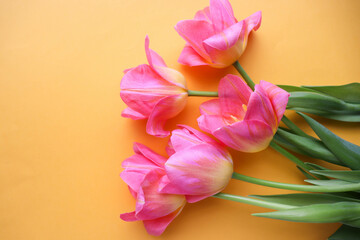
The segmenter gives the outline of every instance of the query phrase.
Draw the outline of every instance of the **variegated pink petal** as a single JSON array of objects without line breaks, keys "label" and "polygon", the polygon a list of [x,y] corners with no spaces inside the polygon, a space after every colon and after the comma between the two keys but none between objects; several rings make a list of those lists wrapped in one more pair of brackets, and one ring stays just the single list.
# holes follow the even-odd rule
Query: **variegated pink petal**
[{"label": "variegated pink petal", "polygon": [[149,148],[142,144],[138,143],[134,143],[134,147],[133,145],[134,152],[140,154],[144,156],[155,164],[160,167],[163,167],[165,163],[167,160],[166,158],[158,154]]},{"label": "variegated pink petal", "polygon": [[146,36],[145,41],[145,49],[146,55],[149,65],[153,68],[155,67],[153,66],[166,67],[167,67],[166,63],[164,61],[160,55],[159,55],[153,50],[149,48],[149,38],[150,37]]},{"label": "variegated pink petal", "polygon": [[219,99],[213,99],[206,101],[201,104],[200,107],[200,113],[203,115],[221,115],[221,112],[220,103]]},{"label": "variegated pink petal", "polygon": [[212,62],[211,61],[203,46],[203,41],[208,38],[214,34],[213,26],[209,22],[201,20],[184,20],[179,22],[178,22],[175,28],[179,35],[183,37],[189,45],[191,45],[194,50],[203,58],[208,62]]},{"label": "variegated pink petal", "polygon": [[220,80],[219,87],[219,99],[221,107],[221,113],[224,117],[237,119],[235,121],[240,121],[244,118],[246,111],[246,106],[248,103],[252,91],[248,85],[239,77],[235,75],[229,74]]},{"label": "variegated pink petal", "polygon": [[290,94],[284,90],[277,86],[271,83],[261,80],[259,86],[267,95],[270,100],[274,110],[277,118],[277,122],[280,122],[286,109],[286,108]]},{"label": "variegated pink petal", "polygon": [[223,127],[227,125],[227,123],[222,116],[214,115],[202,115],[197,119],[198,123],[198,124],[201,130],[211,134],[218,129]]},{"label": "variegated pink petal", "polygon": [[145,50],[148,62],[151,68],[161,76],[162,78],[175,85],[182,88],[186,88],[186,82],[182,74],[179,72],[173,69],[167,67],[163,59],[156,52],[149,48],[149,40],[148,36],[146,36],[145,41]]},{"label": "variegated pink petal", "polygon": [[168,136],[171,132],[163,130],[166,120],[174,117],[182,111],[186,104],[187,96],[187,92],[177,95],[169,96],[162,99],[156,103],[150,116],[147,123],[146,128],[147,133],[151,135],[160,137],[164,137]]},{"label": "variegated pink petal", "polygon": [[135,211],[127,213],[125,213],[121,214],[120,217],[122,220],[130,222],[132,221],[136,221],[138,220],[135,215]]},{"label": "variegated pink petal", "polygon": [[181,195],[171,194],[164,194],[158,192],[158,187],[161,176],[157,172],[153,171],[146,175],[146,176],[142,184],[141,183],[141,188],[138,192],[136,208],[135,214],[138,219],[145,220],[150,220],[165,216],[177,210],[177,209],[185,204],[185,197]]},{"label": "variegated pink petal", "polygon": [[165,165],[167,175],[171,183],[174,187],[170,189],[164,188],[162,192],[169,191],[175,191],[167,193],[191,195],[205,195],[210,196],[222,190],[227,184],[231,177],[233,169],[231,156],[224,149],[215,147],[209,144],[200,144],[175,153],[168,160]]},{"label": "variegated pink petal", "polygon": [[192,66],[196,66],[207,65],[209,64],[202,56],[198,54],[198,52],[194,50],[191,46],[187,45],[186,45],[182,51],[179,57],[178,62],[185,65]]},{"label": "variegated pink petal", "polygon": [[245,120],[221,128],[212,133],[214,136],[221,141],[226,145],[236,150],[244,152],[257,152],[263,150],[268,146],[271,141],[273,137],[273,131],[271,127],[267,124],[261,121],[255,120]]},{"label": "variegated pink petal", "polygon": [[166,216],[159,218],[151,220],[144,220],[143,223],[148,233],[155,236],[158,236],[162,234],[170,223],[178,216],[183,208],[183,206]]},{"label": "variegated pink petal", "polygon": [[247,33],[249,35],[252,30],[256,31],[260,27],[262,18],[262,13],[263,12],[259,11],[257,12],[256,12],[245,19],[244,19],[246,27]]},{"label": "variegated pink petal", "polygon": [[148,117],[134,110],[129,107],[125,109],[122,112],[121,116],[128,118],[130,118],[134,120],[146,119]]},{"label": "variegated pink petal", "polygon": [[204,9],[198,11],[195,15],[194,20],[203,20],[208,22],[211,23],[210,7],[209,9],[209,7],[205,7]]},{"label": "variegated pink petal", "polygon": [[278,125],[279,123],[276,116],[271,102],[266,92],[258,85],[255,86],[255,91],[251,94],[248,106],[247,107],[247,111],[244,120],[256,120],[261,121],[268,124],[273,130],[273,133],[275,133]]},{"label": "variegated pink petal", "polygon": [[234,63],[242,54],[244,50],[243,42],[240,36],[243,30],[243,20],[227,28],[221,32],[208,38],[203,42],[203,46],[206,52],[210,57],[211,61],[215,64],[214,67],[221,67],[228,66]]},{"label": "variegated pink petal", "polygon": [[213,24],[215,32],[218,33],[222,31],[232,25],[236,23],[237,21],[234,16],[232,7],[228,0],[210,0],[210,10],[211,20]]},{"label": "variegated pink petal", "polygon": [[204,143],[214,144],[214,145],[218,144],[216,141],[204,134],[188,126],[184,125],[177,125],[181,128],[172,131],[172,135],[169,142],[173,148],[175,152],[180,151],[188,147],[189,147]]},{"label": "variegated pink petal", "polygon": [[156,103],[165,96],[172,94],[179,93],[179,87],[173,85],[163,79],[147,65],[143,64],[136,67],[131,70],[125,74],[121,82],[121,90],[120,95],[123,101],[133,110],[140,113],[144,116],[148,117],[151,113]]}]

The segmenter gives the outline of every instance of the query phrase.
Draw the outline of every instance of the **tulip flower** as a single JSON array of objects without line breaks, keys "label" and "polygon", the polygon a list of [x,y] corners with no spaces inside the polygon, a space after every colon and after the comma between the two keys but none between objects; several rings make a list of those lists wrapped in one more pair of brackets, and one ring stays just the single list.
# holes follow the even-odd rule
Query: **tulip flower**
[{"label": "tulip flower", "polygon": [[290,94],[278,87],[265,81],[260,81],[260,84],[255,85],[255,91],[252,91],[240,77],[230,74],[221,79],[219,86],[219,98],[204,102],[200,107],[200,111],[202,115],[198,118],[198,124],[203,131],[210,133],[226,145],[236,150],[246,152],[257,152],[266,148],[270,143],[277,130],[280,121],[285,111]]},{"label": "tulip flower", "polygon": [[121,178],[128,184],[129,189],[136,201],[136,206],[135,211],[121,214],[120,216],[123,221],[133,221],[142,220],[145,227],[148,233],[157,236],[163,233],[166,228],[175,217],[180,213],[186,202],[184,195],[170,194],[163,194],[158,191],[160,181],[164,177],[165,173],[164,164],[167,159],[159,155],[143,145],[136,143],[134,146],[135,155],[123,161],[122,165],[125,170],[121,174]]},{"label": "tulip flower", "polygon": [[170,145],[171,155],[165,164],[166,175],[162,180],[160,187],[160,191],[164,193],[179,194],[185,195],[187,201],[191,203],[196,202],[213,195],[219,192],[225,188],[231,178],[233,171],[233,164],[231,156],[224,146],[202,133],[187,126],[180,125],[181,129],[173,130],[170,141]]},{"label": "tulip flower", "polygon": [[191,66],[208,65],[218,68],[224,68],[234,63],[243,53],[247,45],[248,37],[252,30],[256,30],[260,27],[261,21],[261,11],[257,12],[243,20],[238,22],[235,17],[231,6],[228,0],[210,0],[210,6],[197,12],[193,20],[185,20],[178,22],[175,28],[179,35],[186,40],[186,44],[178,60],[182,64]]},{"label": "tulip flower", "polygon": [[163,59],[155,52],[149,48],[149,40],[146,36],[145,43],[145,48],[147,59],[149,64],[143,64],[131,69],[125,70],[125,74],[121,81],[121,90],[120,95],[124,103],[129,106],[122,112],[122,116],[136,120],[139,119],[148,119],[146,129],[148,134],[160,137],[168,136],[171,132],[163,130],[166,120],[174,117],[182,111],[186,104],[188,94],[186,88],[186,83],[183,76],[177,71],[167,67]]}]

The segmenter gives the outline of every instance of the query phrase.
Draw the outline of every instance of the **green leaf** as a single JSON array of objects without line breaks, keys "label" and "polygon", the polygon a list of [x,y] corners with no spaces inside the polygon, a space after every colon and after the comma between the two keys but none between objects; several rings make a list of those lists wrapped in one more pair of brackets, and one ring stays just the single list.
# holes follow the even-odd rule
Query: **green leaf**
[{"label": "green leaf", "polygon": [[[307,172],[305,170],[298,166],[296,166],[299,170],[307,179],[311,179],[315,180],[318,179],[314,177],[314,176]],[[322,175],[321,177],[323,177]]]},{"label": "green leaf", "polygon": [[328,169],[322,166],[315,164],[316,163],[305,162],[305,164],[311,166],[313,169],[318,170],[328,170]]},{"label": "green leaf", "polygon": [[352,184],[351,182],[340,180],[303,180],[306,182],[310,183],[314,185],[323,186],[336,186],[343,185]]},{"label": "green leaf", "polygon": [[318,93],[318,92],[309,88],[304,87],[300,87],[288,85],[276,85],[279,87],[288,92],[299,92],[297,91],[304,92],[311,92]]},{"label": "green leaf", "polygon": [[341,99],[347,102],[354,103],[360,103],[360,83],[351,83],[349,84],[337,86],[302,86],[302,88],[313,90],[332,96],[336,98]]},{"label": "green leaf", "polygon": [[333,203],[315,204],[306,206],[302,206],[286,210],[282,210],[273,212],[261,213],[251,214],[253,215],[263,217],[296,222],[322,223],[327,223],[347,221],[352,221],[357,219],[360,215],[360,203],[354,202],[336,202],[338,203]]},{"label": "green leaf", "polygon": [[322,94],[307,92],[292,92],[289,98],[288,105],[287,103],[288,108],[304,108],[324,111],[329,113],[333,111],[333,110],[338,111],[340,111],[349,110],[347,104],[343,101],[333,97],[324,95]]},{"label": "green leaf", "polygon": [[329,194],[313,193],[297,193],[293,194],[270,195],[253,195],[249,196],[252,197],[269,202],[270,202],[289,205],[296,206],[303,206],[315,204],[331,203],[351,201],[360,203],[360,200],[339,196]]},{"label": "green leaf", "polygon": [[328,240],[359,240],[360,238],[360,228],[351,227],[346,225],[342,225],[335,233],[328,238]]},{"label": "green leaf", "polygon": [[321,141],[311,138],[304,137],[293,134],[285,131],[281,129],[278,129],[277,134],[279,134],[286,141],[287,141],[298,148],[299,149],[306,153],[305,155],[315,158],[327,161],[331,163],[339,165],[343,165],[341,161],[339,161],[333,153],[327,149],[327,148]]},{"label": "green leaf", "polygon": [[336,157],[347,166],[352,169],[360,169],[360,147],[345,140],[341,138],[336,135],[319,123],[310,117],[301,113],[297,113],[305,119],[310,126],[318,136],[331,152],[333,152]]},{"label": "green leaf", "polygon": [[[308,166],[309,166],[315,170],[324,169],[322,168],[327,169],[323,167],[316,164],[311,163],[307,162],[303,163]],[[314,174],[312,175],[316,176],[319,180],[329,180],[329,178],[325,176]],[[312,178],[307,178],[310,179]],[[315,178],[314,180],[316,180]]]},{"label": "green leaf", "polygon": [[360,182],[360,171],[358,170],[347,171],[339,170],[310,170],[310,172],[314,174],[321,175],[334,178],[341,180],[352,182]]},{"label": "green leaf", "polygon": [[339,111],[335,113],[335,111],[329,112],[318,110],[308,108],[304,108],[292,107],[287,106],[288,111],[289,110],[293,110],[298,112],[302,112],[312,114],[326,118],[335,120],[339,121],[348,122],[360,122],[360,112],[352,112],[350,113],[346,111],[342,112],[343,111]]}]

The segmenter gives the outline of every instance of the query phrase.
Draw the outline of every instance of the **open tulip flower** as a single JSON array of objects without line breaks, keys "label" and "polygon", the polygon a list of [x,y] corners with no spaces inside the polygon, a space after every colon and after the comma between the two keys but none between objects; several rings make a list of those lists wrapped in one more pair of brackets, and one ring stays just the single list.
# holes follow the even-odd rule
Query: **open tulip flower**
[{"label": "open tulip flower", "polygon": [[199,126],[204,131],[212,134],[222,142],[233,149],[245,152],[256,152],[265,149],[270,143],[277,130],[280,121],[285,111],[290,94],[278,87],[265,81],[260,81],[260,84],[255,86],[255,91],[252,91],[240,77],[230,74],[221,79],[219,86],[219,98],[204,102],[200,107],[201,116],[198,119]]},{"label": "open tulip flower", "polygon": [[148,134],[160,137],[168,136],[170,132],[163,129],[166,120],[174,117],[182,111],[186,104],[188,94],[186,88],[186,83],[182,74],[175,70],[167,67],[163,59],[155,52],[149,48],[149,40],[146,36],[145,43],[145,49],[147,58],[149,65],[145,64],[126,70],[120,86],[121,90],[120,95],[122,99],[128,107],[122,112],[122,116],[134,119],[148,119],[146,129]]},{"label": "open tulip flower", "polygon": [[178,62],[189,66],[208,65],[218,68],[224,68],[234,63],[243,53],[247,45],[248,37],[252,30],[256,30],[260,27],[261,21],[261,12],[257,12],[243,20],[238,22],[235,17],[231,6],[228,0],[210,0],[210,6],[197,12],[193,20],[185,20],[178,22],[175,28],[179,35],[184,38],[187,42],[179,58]]},{"label": "open tulip flower", "polygon": [[173,130],[168,149],[171,155],[165,164],[166,175],[162,180],[160,187],[160,192],[175,194],[181,194],[185,195],[187,201],[191,203],[198,201],[211,196],[219,192],[225,188],[231,178],[233,171],[233,164],[231,156],[222,144],[219,143],[202,133],[188,126],[180,125],[181,129]]},{"label": "open tulip flower", "polygon": [[143,145],[136,143],[134,146],[135,155],[123,161],[122,165],[125,170],[121,174],[121,178],[127,183],[130,191],[136,200],[136,207],[134,212],[125,213],[120,215],[121,219],[128,221],[133,221],[142,220],[147,231],[149,233],[157,236],[163,233],[163,232],[173,219],[180,213],[186,202],[184,195],[168,194],[163,194],[158,191],[160,181],[164,177],[165,173],[164,164],[167,159],[159,155]]}]

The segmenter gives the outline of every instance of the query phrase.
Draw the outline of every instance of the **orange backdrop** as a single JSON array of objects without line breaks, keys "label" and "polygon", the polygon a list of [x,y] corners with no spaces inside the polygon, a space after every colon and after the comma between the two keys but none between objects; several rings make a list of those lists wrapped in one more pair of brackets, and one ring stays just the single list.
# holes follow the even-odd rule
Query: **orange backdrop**
[{"label": "orange backdrop", "polygon": [[[120,180],[121,161],[133,154],[132,145],[135,141],[146,144],[163,155],[167,139],[159,139],[145,134],[145,121],[134,121],[120,117],[125,106],[119,96],[119,85],[124,69],[145,63],[144,40],[146,33],[150,38],[150,46],[161,55],[170,66],[181,71],[185,75],[190,89],[215,91],[220,78],[227,73],[236,73],[232,67],[221,70],[207,67],[189,68],[176,63],[185,41],[172,28],[179,20],[192,18],[196,11],[208,5],[208,0],[157,1],[91,0],[13,0],[0,2],[0,240],[37,239],[212,239],[326,239],[340,224],[315,224],[293,223],[254,217],[249,214],[269,210],[243,204],[210,198],[194,204],[188,204],[180,215],[159,238],[148,235],[140,222],[127,223],[119,220],[119,214],[133,210],[135,203],[124,182]],[[232,0],[235,15],[239,20],[261,9],[263,13],[263,22],[259,30],[251,35],[248,47],[240,62],[256,83],[262,79],[278,84],[315,85],[344,84],[359,80],[360,70],[360,2],[355,0],[288,1],[284,0],[258,1]],[[303,178],[292,163],[271,149],[255,154],[234,153],[236,169],[240,173],[271,180],[302,184]],[[198,107],[205,98],[190,98],[184,111],[165,126],[173,130],[178,122],[197,128],[196,119],[199,114]],[[290,191],[271,189],[232,180],[225,192],[244,195],[286,193]],[[332,130],[346,139],[359,144],[360,124],[344,124],[317,118]],[[297,116],[289,112],[288,116],[301,125],[306,126]]]}]

